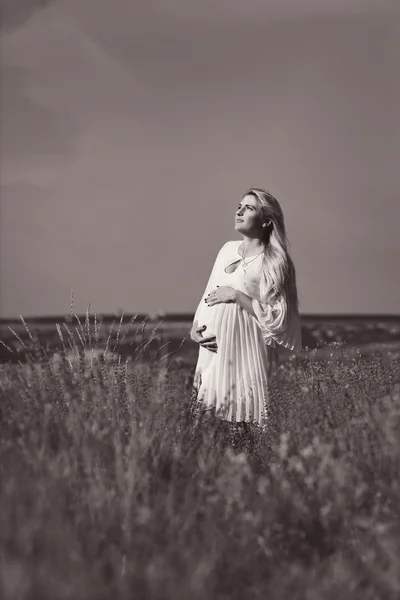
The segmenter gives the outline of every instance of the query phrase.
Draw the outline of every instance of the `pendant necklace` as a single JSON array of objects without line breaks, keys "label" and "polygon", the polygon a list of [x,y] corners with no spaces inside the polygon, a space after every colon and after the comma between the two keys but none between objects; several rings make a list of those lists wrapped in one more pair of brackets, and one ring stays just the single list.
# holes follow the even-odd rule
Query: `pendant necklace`
[{"label": "pendant necklace", "polygon": [[245,259],[244,255],[241,262],[245,276],[247,273],[247,271],[250,264],[264,252],[264,248],[259,254],[254,257],[252,257],[246,264]]}]

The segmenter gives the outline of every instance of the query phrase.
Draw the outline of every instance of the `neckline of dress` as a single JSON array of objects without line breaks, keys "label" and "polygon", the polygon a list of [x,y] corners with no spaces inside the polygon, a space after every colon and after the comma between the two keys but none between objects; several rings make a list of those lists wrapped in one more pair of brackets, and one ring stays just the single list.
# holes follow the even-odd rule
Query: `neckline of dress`
[{"label": "neckline of dress", "polygon": [[[240,246],[243,242],[239,240],[239,242],[236,248],[236,251],[239,257],[243,260],[243,256],[239,253],[239,248]],[[246,259],[253,258],[257,258],[257,257],[262,255],[264,253],[262,252],[261,252],[257,255],[246,257]]]}]

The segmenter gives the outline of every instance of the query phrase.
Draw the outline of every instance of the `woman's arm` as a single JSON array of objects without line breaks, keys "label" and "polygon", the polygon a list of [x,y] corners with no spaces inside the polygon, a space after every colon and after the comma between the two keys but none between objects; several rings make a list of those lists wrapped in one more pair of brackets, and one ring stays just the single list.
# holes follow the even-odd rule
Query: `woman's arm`
[{"label": "woman's arm", "polygon": [[262,331],[264,342],[268,345],[274,346],[277,344],[293,350],[301,350],[301,328],[299,316],[292,311],[288,313],[287,305],[283,297],[278,298],[273,305],[259,302],[257,299],[250,297],[244,293],[229,286],[221,286],[209,293],[205,300],[208,306],[212,306],[216,304],[233,302],[239,305],[256,319],[258,325]]},{"label": "woman's arm", "polygon": [[301,351],[301,327],[299,315],[293,311],[288,311],[287,303],[283,297],[279,297],[273,305],[264,304],[255,299],[252,299],[252,306],[256,316],[257,322],[262,331],[264,340],[267,345],[279,345],[292,350]]},{"label": "woman's arm", "polygon": [[235,290],[235,302],[254,317],[257,318],[256,314],[253,307],[253,299],[249,296],[242,292],[238,290]]},{"label": "woman's arm", "polygon": [[244,293],[230,286],[217,286],[215,290],[211,291],[204,300],[208,306],[213,306],[220,303],[236,303],[248,312],[254,317],[257,318],[256,312],[253,307],[253,299]]},{"label": "woman's arm", "polygon": [[283,298],[279,298],[273,305],[263,304],[239,291],[236,291],[236,302],[256,319],[258,325],[262,331],[264,340],[267,345],[279,345],[292,350],[301,351],[301,327],[299,317],[292,313],[288,314],[286,303]]},{"label": "woman's arm", "polygon": [[265,330],[267,329],[271,335],[282,333],[285,328],[286,314],[281,302],[277,302],[274,306],[267,305],[263,305],[253,298],[238,290],[235,290],[235,302],[253,316]]}]

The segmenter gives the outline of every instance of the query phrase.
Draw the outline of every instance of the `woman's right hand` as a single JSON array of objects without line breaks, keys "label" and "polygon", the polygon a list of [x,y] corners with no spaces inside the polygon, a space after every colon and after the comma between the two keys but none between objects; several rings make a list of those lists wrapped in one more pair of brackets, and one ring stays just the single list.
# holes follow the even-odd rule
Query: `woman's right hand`
[{"label": "woman's right hand", "polygon": [[206,325],[199,327],[196,321],[191,329],[190,336],[193,341],[212,352],[217,353],[217,344],[215,335],[210,335],[206,337],[203,337],[202,333],[207,327]]}]

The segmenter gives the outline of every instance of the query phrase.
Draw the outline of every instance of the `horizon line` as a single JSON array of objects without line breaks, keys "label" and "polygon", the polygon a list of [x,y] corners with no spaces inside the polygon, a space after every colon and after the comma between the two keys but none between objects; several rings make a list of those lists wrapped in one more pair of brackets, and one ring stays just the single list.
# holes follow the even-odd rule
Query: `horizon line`
[{"label": "horizon line", "polygon": [[[144,313],[138,312],[126,313],[120,312],[111,313],[99,312],[89,313],[89,317],[95,317],[110,320],[115,319],[120,321],[122,317],[122,322],[129,321],[135,316],[135,319],[152,321],[156,320],[167,321],[188,321],[193,320],[194,313],[190,312],[184,312],[168,313],[163,311],[159,311],[155,313]],[[400,320],[400,313],[339,313],[300,313],[300,319],[315,320],[363,319],[384,320]],[[52,322],[66,319],[71,320],[75,315],[80,319],[84,320],[87,312],[79,314],[75,313],[47,315],[35,315],[28,317],[23,317],[25,322]],[[22,322],[21,317],[0,317],[0,325],[10,323]]]}]

